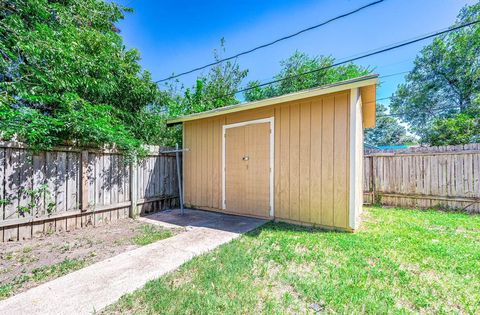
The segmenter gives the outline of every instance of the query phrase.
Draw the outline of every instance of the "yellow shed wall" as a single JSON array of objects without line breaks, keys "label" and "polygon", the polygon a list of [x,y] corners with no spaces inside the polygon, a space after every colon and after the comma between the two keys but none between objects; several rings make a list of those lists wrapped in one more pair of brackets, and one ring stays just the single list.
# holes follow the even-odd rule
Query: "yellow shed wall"
[{"label": "yellow shed wall", "polygon": [[189,149],[184,155],[184,201],[187,206],[221,211],[222,193],[222,125],[270,117],[275,117],[274,203],[275,219],[350,230],[349,223],[349,118],[350,90],[342,92],[319,96],[226,115],[192,121],[184,122],[184,147]]}]

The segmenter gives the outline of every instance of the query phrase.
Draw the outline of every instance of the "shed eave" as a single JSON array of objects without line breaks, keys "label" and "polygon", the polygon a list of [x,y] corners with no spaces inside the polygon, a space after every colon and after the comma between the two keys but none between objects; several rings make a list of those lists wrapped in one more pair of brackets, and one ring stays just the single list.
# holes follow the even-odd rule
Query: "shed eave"
[{"label": "shed eave", "polygon": [[347,90],[372,85],[376,85],[378,82],[378,74],[374,74],[338,82],[332,84],[292,93],[257,101],[232,105],[227,106],[199,113],[183,116],[173,119],[167,120],[167,126],[173,125],[189,121],[212,117],[232,113],[253,109],[296,100]]}]

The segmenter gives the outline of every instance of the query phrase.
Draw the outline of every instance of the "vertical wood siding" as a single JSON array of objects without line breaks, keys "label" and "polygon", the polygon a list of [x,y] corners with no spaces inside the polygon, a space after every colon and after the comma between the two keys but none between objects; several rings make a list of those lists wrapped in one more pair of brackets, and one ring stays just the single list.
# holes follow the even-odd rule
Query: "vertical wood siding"
[{"label": "vertical wood siding", "polygon": [[218,118],[184,123],[184,130],[185,147],[190,149],[184,153],[184,191],[185,189],[184,199],[185,203],[197,207],[204,208],[221,209],[222,179],[221,164],[222,154],[221,150],[222,142],[222,127],[225,123],[225,117]]},{"label": "vertical wood siding", "polygon": [[184,155],[185,203],[190,206],[216,210],[221,210],[222,189],[221,185],[222,125],[275,116],[274,208],[277,219],[348,229],[349,115],[349,92],[347,91],[257,109],[184,123],[184,131],[185,147],[189,149]]}]

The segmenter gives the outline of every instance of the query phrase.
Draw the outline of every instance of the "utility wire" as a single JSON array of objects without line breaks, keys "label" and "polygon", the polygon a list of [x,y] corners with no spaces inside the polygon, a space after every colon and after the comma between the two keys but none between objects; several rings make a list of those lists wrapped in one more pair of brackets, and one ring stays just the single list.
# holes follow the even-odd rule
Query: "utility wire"
[{"label": "utility wire", "polygon": [[253,48],[236,54],[226,58],[218,60],[214,62],[201,66],[195,68],[178,74],[170,76],[166,78],[156,81],[156,83],[160,83],[166,81],[182,76],[216,65],[226,61],[234,59],[239,57],[253,52],[260,49],[273,45],[277,43],[294,37],[306,32],[316,29],[332,22],[349,16],[368,8],[378,4],[386,0],[377,0],[354,10],[335,17],[323,22],[301,30],[289,35],[287,35],[270,42]]},{"label": "utility wire", "polygon": [[338,62],[331,64],[331,65],[322,67],[301,73],[263,83],[253,86],[240,89],[234,92],[229,93],[212,98],[211,100],[214,100],[237,94],[238,93],[244,92],[261,87],[296,78],[306,75],[318,72],[341,65],[350,63],[354,61],[366,58],[393,50],[419,42],[431,38],[458,30],[475,24],[480,23],[480,20],[476,20],[471,22],[460,25],[432,33],[410,40],[404,41],[404,42],[373,51],[362,55]]},{"label": "utility wire", "polygon": [[385,78],[399,75],[408,73],[411,71],[401,71],[403,72],[392,73],[394,74],[382,75],[378,77],[380,78]]},{"label": "utility wire", "polygon": [[[440,111],[457,109],[459,107],[451,106],[443,106],[445,107],[441,107],[433,109],[431,112],[422,112],[415,114],[417,115],[424,113],[422,114],[432,114]],[[379,115],[376,117],[394,117],[399,116],[399,117],[411,114],[410,112],[397,112],[399,113],[395,113]]]},{"label": "utility wire", "polygon": [[[399,116],[399,117],[411,114],[411,112],[398,112],[396,113],[391,113],[378,115],[375,117],[395,117]],[[458,105],[457,107],[453,106],[442,106],[444,107],[434,108],[430,113],[428,112],[423,112],[421,113],[428,114],[432,114],[441,111],[452,109],[458,109]],[[379,98],[374,101],[368,102],[365,103],[376,103],[383,100],[391,99],[394,96],[389,96],[387,97]]]},{"label": "utility wire", "polygon": [[391,96],[387,97],[385,97],[377,99],[376,98],[376,102],[389,99],[393,97]]},{"label": "utility wire", "polygon": [[123,6],[127,7],[131,7],[129,6],[136,0],[132,0],[130,1],[126,4]]}]

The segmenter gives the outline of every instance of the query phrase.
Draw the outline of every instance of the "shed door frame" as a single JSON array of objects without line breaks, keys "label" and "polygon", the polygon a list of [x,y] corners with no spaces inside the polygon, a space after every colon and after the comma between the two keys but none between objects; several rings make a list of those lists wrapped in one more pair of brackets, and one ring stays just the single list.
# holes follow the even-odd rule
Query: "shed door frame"
[{"label": "shed door frame", "polygon": [[222,209],[226,210],[226,147],[226,130],[230,128],[240,127],[253,124],[266,123],[270,123],[270,150],[269,154],[270,158],[270,172],[269,185],[270,183],[269,192],[269,204],[270,212],[269,210],[270,217],[274,217],[274,154],[274,134],[275,130],[274,125],[274,117],[260,119],[247,121],[225,125],[223,125],[222,140]]}]

